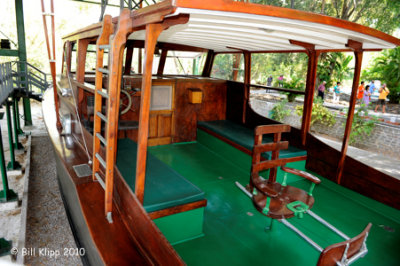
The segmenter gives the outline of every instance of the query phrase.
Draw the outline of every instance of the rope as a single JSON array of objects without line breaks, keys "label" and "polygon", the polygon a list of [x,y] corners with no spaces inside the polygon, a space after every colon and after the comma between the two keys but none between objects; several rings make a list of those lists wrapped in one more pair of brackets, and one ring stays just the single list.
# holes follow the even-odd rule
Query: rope
[{"label": "rope", "polygon": [[83,131],[83,130],[79,113],[78,108],[76,102],[77,104],[76,98],[74,92],[74,91],[72,88],[72,84],[70,78],[70,73],[68,67],[66,69],[69,85],[71,89],[72,94],[75,104],[75,109],[79,124],[80,129],[81,131],[82,137],[84,144],[85,149],[89,160],[88,159],[88,164],[92,164],[92,162],[87,146],[85,138]]}]

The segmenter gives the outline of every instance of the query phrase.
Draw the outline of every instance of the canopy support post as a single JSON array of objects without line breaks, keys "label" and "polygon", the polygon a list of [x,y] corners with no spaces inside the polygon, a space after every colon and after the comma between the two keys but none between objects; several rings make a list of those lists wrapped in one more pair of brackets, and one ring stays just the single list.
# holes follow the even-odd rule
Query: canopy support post
[{"label": "canopy support post", "polygon": [[138,143],[137,153],[135,189],[135,193],[139,201],[143,204],[146,166],[147,149],[149,124],[150,101],[152,81],[152,72],[154,52],[158,37],[163,30],[164,29],[162,24],[146,24],[145,51],[144,66],[142,79],[141,98],[139,118]]},{"label": "canopy support post", "polygon": [[307,54],[309,59],[308,61],[308,65],[306,83],[306,88],[304,101],[303,108],[303,112],[301,130],[301,142],[304,147],[306,145],[307,135],[310,130],[312,109],[314,96],[315,87],[317,70],[318,58],[320,52],[315,50],[315,45],[298,41],[290,40],[291,44],[300,46],[306,49]]},{"label": "canopy support post", "polygon": [[248,51],[243,51],[244,59],[244,95],[243,110],[243,114],[242,121],[244,125],[246,121],[246,113],[247,105],[249,98],[250,91],[251,75],[251,53]]},{"label": "canopy support post", "polygon": [[354,114],[356,101],[356,95],[357,93],[361,70],[363,54],[362,43],[352,40],[348,40],[348,44],[346,46],[354,50],[355,58],[355,66],[352,90],[349,106],[348,114],[345,128],[343,142],[340,157],[338,164],[336,176],[336,180],[338,184],[341,184],[344,165],[346,155],[349,141]]},{"label": "canopy support post", "polygon": [[206,60],[204,66],[202,74],[203,77],[210,77],[211,72],[213,63],[214,62],[215,54],[213,50],[209,50],[207,54]]},{"label": "canopy support post", "polygon": [[[151,95],[153,61],[157,40],[162,31],[174,25],[180,24],[184,24],[188,22],[189,16],[184,15],[182,16],[178,16],[166,19],[161,23],[146,24],[145,43],[145,49],[144,66],[142,78],[140,108],[139,119],[138,142],[136,168],[135,183],[135,194],[139,201],[143,204],[144,196],[144,191],[146,168],[147,149],[149,128],[150,99]],[[211,55],[214,55],[213,51]],[[212,66],[212,59],[211,64]]]},{"label": "canopy support post", "polygon": [[126,41],[126,53],[125,66],[124,75],[130,75],[131,71],[132,63],[133,51],[134,49],[133,42]]},{"label": "canopy support post", "polygon": [[168,52],[168,49],[162,49],[162,50],[159,62],[157,73],[158,76],[162,76],[164,72],[165,65]]}]

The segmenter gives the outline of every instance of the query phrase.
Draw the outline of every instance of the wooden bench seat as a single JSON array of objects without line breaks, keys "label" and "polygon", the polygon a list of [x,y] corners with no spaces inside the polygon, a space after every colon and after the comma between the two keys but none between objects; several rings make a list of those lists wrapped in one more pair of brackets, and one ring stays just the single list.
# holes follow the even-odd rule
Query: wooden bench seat
[{"label": "wooden bench seat", "polygon": [[[251,155],[253,150],[254,142],[254,130],[244,126],[228,120],[218,120],[214,121],[198,121],[198,128],[203,130],[212,135],[216,136],[234,146],[237,145],[241,147],[236,147],[247,153]],[[307,155],[307,151],[289,145],[289,148],[286,150],[282,150],[279,155],[279,158],[288,158]],[[273,138],[269,136],[264,136],[263,143],[273,142]],[[271,152],[266,152],[261,155],[266,159],[271,159]]]},{"label": "wooden bench seat", "polygon": [[[205,198],[205,193],[196,186],[191,183],[178,173],[158,159],[150,154],[148,154],[147,157],[146,176],[144,200],[143,205],[148,213],[166,209],[177,206],[204,200]],[[117,166],[123,177],[131,189],[135,191],[136,158],[137,150],[137,144],[130,139],[118,139]]]}]

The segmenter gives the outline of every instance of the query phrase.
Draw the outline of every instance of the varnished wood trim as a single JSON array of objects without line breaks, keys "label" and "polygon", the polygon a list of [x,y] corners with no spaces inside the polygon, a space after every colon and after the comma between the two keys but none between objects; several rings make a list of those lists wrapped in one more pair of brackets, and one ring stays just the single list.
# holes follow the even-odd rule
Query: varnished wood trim
[{"label": "varnished wood trim", "polygon": [[357,50],[354,52],[356,61],[355,66],[353,82],[352,89],[349,106],[348,114],[346,123],[341,151],[341,155],[339,161],[337,170],[336,179],[338,184],[341,184],[342,177],[347,150],[349,142],[353,119],[355,110],[356,98],[360,79],[361,69],[362,64],[363,52],[361,49],[362,45],[358,44],[350,43],[357,47]]},{"label": "varnished wood trim", "polygon": [[171,142],[171,137],[163,137],[161,138],[152,138],[148,139],[148,141],[147,146],[151,146],[166,145],[171,143],[172,141]]},{"label": "varnished wood trim", "polygon": [[291,131],[291,127],[288,125],[279,124],[275,124],[273,125],[261,125],[256,127],[254,133],[255,131],[255,135],[273,134],[280,133],[289,132]]},{"label": "varnished wood trim", "polygon": [[209,130],[209,129],[202,126],[198,125],[198,128],[215,137],[227,143],[232,146],[249,155],[252,155],[252,151],[249,150],[234,142],[218,134],[213,131]]},{"label": "varnished wood trim", "polygon": [[257,164],[253,165],[253,172],[259,172],[263,170],[272,168],[277,167],[283,165],[287,163],[305,160],[307,159],[307,156],[305,155],[303,156],[299,156],[288,158],[277,159],[270,161],[272,160],[263,161]]},{"label": "varnished wood trim", "polygon": [[71,81],[72,85],[73,85],[85,90],[86,91],[93,94],[95,93],[95,85],[85,82],[79,82],[76,80],[72,78],[71,77]]},{"label": "varnished wood trim", "polygon": [[301,91],[289,89],[277,87],[268,86],[255,84],[251,84],[248,86],[252,87],[265,89],[269,90],[273,90],[285,92],[295,93],[296,94],[303,95],[307,92],[303,91]]},{"label": "varnished wood trim", "polygon": [[207,201],[205,198],[204,200],[198,201],[191,203],[181,205],[153,212],[149,213],[150,218],[154,220],[155,219],[175,214],[187,211],[193,210],[199,208],[204,207],[207,205]]}]

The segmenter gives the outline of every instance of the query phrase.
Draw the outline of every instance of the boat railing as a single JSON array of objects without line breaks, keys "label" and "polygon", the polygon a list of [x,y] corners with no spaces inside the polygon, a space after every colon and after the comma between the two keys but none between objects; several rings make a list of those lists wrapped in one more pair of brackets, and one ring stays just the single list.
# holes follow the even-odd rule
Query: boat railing
[{"label": "boat railing", "polygon": [[0,103],[3,103],[14,89],[13,82],[12,67],[11,62],[8,62],[0,64]]}]

